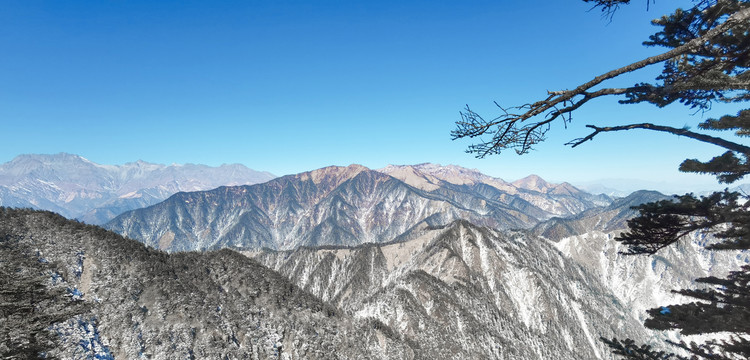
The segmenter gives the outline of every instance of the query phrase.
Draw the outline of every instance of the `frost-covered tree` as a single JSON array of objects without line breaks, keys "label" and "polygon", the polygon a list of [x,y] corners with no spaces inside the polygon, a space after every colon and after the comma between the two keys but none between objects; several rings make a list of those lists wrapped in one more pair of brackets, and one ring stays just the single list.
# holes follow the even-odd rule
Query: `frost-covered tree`
[{"label": "frost-covered tree", "polygon": [[52,358],[47,353],[55,348],[60,340],[58,335],[52,331],[51,326],[67,320],[87,310],[85,302],[73,300],[65,287],[54,283],[52,279],[60,274],[55,266],[19,242],[19,238],[6,228],[7,224],[0,225],[0,316],[0,359],[19,359]]},{"label": "frost-covered tree", "polygon": [[[481,158],[510,148],[523,155],[544,139],[551,123],[555,121],[569,122],[573,111],[600,97],[621,96],[620,104],[650,103],[662,107],[677,102],[698,110],[708,109],[713,102],[746,104],[750,98],[750,0],[701,0],[689,9],[679,9],[652,22],[661,28],[644,45],[665,47],[665,52],[605,73],[570,90],[548,92],[545,98],[517,107],[503,108],[500,115],[488,120],[466,107],[452,135],[454,139],[472,138],[481,140],[466,150]],[[712,251],[746,250],[750,248],[750,200],[748,196],[726,191],[699,198],[689,194],[667,201],[644,204],[638,208],[641,214],[628,222],[629,230],[616,238],[627,246],[626,254],[653,254],[694,232],[713,233],[717,241],[705,246]],[[710,277],[695,280],[705,286],[700,289],[684,289],[674,291],[695,300],[683,305],[666,305],[650,310],[645,326],[659,330],[676,329],[685,335],[725,333],[732,334],[728,340],[673,344],[685,350],[695,358],[724,359],[750,358],[750,266],[745,266],[722,278]],[[639,129],[668,133],[715,145],[723,149],[723,153],[707,161],[687,159],[678,167],[682,171],[715,175],[721,183],[732,183],[750,174],[750,147],[734,138],[710,135],[680,127],[654,123],[635,123],[607,127],[586,125],[593,130],[588,136],[570,141],[568,145],[576,147],[603,133]],[[707,120],[698,125],[701,130],[721,131],[732,130],[739,139],[750,135],[750,108],[735,113]],[[630,359],[671,359],[684,358],[671,352],[658,351],[647,345],[639,345],[630,340],[602,339],[612,348],[614,353]],[[663,71],[654,81],[638,83],[626,88],[605,87],[608,81],[645,67],[663,63]],[[630,0],[584,0],[603,10],[606,16],[611,17],[618,6],[628,4]]]}]

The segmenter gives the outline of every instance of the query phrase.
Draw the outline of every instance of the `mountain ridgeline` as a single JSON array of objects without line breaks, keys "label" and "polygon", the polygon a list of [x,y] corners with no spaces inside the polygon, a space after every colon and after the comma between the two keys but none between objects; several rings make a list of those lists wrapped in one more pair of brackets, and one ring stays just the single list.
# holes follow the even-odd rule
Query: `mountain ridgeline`
[{"label": "mountain ridgeline", "polygon": [[106,228],[166,251],[206,250],[227,247],[246,249],[266,247],[274,249],[292,249],[302,246],[335,245],[352,245],[387,242],[421,224],[433,226],[445,225],[455,220],[464,219],[478,225],[501,229],[528,228],[552,216],[568,215],[611,202],[610,197],[590,195],[567,184],[552,186],[535,177],[515,185],[458,167],[446,168],[425,164],[411,167],[391,167],[376,171],[357,165],[345,167],[329,167],[309,172],[281,177],[262,184],[222,187],[213,190],[176,194],[156,205],[124,213],[106,224]]},{"label": "mountain ridgeline", "polygon": [[533,359],[591,359],[610,356],[597,336],[625,331],[632,337],[643,338],[647,336],[638,322],[627,314],[629,309],[617,300],[596,277],[565,257],[547,242],[533,237],[524,232],[498,231],[459,220],[442,227],[414,228],[397,242],[346,247],[302,248],[282,252],[266,250],[245,252],[249,256],[278,271],[298,286],[356,318],[374,318],[394,329],[402,336],[430,350],[438,358],[495,359],[510,358]]},{"label": "mountain ridgeline", "polygon": [[[0,357],[15,359],[33,358],[35,354],[5,357],[27,348],[39,348],[39,337],[53,337],[55,346],[42,347],[46,358],[79,359],[242,359],[265,358],[313,359],[350,358],[415,358],[415,352],[383,324],[373,326],[375,319],[357,319],[341,314],[334,308],[294,285],[276,272],[234,251],[226,250],[201,254],[193,253],[166,254],[97,227],[78,223],[49,212],[0,208],[0,280],[33,283],[36,295],[25,289],[0,292],[0,299],[4,306],[4,320],[0,330]],[[30,321],[28,306],[36,301],[32,296],[49,298],[53,301],[31,313],[45,325],[40,327]],[[25,264],[18,264],[19,257],[27,258]],[[69,296],[54,296],[61,291]],[[44,268],[27,264],[45,264]],[[16,290],[4,285],[3,290]],[[89,306],[80,309],[80,302]]]},{"label": "mountain ridgeline", "polygon": [[155,204],[180,191],[194,191],[211,189],[224,185],[256,184],[275,178],[271,173],[255,171],[239,164],[225,165],[214,167],[193,164],[177,165],[164,165],[138,161],[121,165],[105,165],[97,164],[77,155],[62,153],[53,155],[39,155],[33,154],[21,155],[6,163],[0,165],[0,206],[27,207],[55,211],[69,218],[76,218],[92,224],[103,224],[122,212]]}]

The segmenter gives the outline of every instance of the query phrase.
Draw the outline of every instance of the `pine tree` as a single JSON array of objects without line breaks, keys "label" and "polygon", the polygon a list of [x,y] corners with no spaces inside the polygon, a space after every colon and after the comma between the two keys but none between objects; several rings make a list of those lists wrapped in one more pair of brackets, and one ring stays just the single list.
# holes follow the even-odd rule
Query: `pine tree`
[{"label": "pine tree", "polygon": [[[48,352],[55,349],[60,337],[51,330],[52,325],[60,323],[86,311],[88,306],[85,302],[73,300],[65,287],[60,284],[54,284],[50,278],[59,273],[55,265],[50,263],[23,244],[6,229],[0,227],[0,312],[3,320],[0,324],[0,359],[16,359],[53,358]],[[5,209],[0,207],[0,212]]]},{"label": "pine tree", "polygon": [[[644,45],[668,48],[665,52],[608,72],[571,90],[549,92],[544,99],[515,108],[503,109],[500,116],[487,120],[467,107],[452,134],[454,138],[477,138],[483,140],[469,147],[467,151],[481,158],[510,148],[523,155],[544,139],[550,123],[554,121],[570,122],[572,112],[593,99],[606,96],[622,96],[621,104],[648,103],[661,107],[677,102],[698,110],[708,109],[713,102],[745,104],[750,97],[750,0],[701,0],[688,10],[679,9],[654,21],[661,29],[647,40]],[[625,253],[630,255],[653,254],[666,247],[674,245],[693,232],[712,233],[716,241],[705,246],[712,251],[733,251],[750,249],[750,196],[724,190],[701,198],[688,193],[671,201],[661,201],[638,206],[639,215],[628,222],[629,229],[616,239],[628,247]],[[750,266],[744,266],[723,278],[709,277],[695,280],[705,286],[700,289],[683,289],[674,291],[695,300],[687,304],[662,306],[649,310],[645,326],[657,330],[677,330],[684,335],[727,333],[732,335],[725,341],[712,340],[699,344],[671,343],[691,354],[691,358],[724,359],[750,358]],[[661,124],[639,123],[605,127],[586,125],[593,130],[588,136],[570,141],[568,145],[575,147],[593,139],[599,133],[643,129],[674,134],[722,147],[724,152],[705,162],[688,158],[678,167],[681,171],[715,175],[720,182],[732,183],[750,174],[750,148],[738,141]],[[648,345],[639,345],[628,339],[616,339],[601,339],[618,355],[630,359],[682,359],[686,357],[669,352],[656,350]],[[700,130],[721,131],[731,130],[740,138],[750,136],[750,108],[734,114],[727,114],[717,119],[709,119],[698,125]],[[601,87],[606,81],[648,66],[663,63],[663,70],[653,83],[638,83],[628,88],[611,88]],[[629,4],[630,0],[583,0],[594,4],[611,18],[619,6]]]}]

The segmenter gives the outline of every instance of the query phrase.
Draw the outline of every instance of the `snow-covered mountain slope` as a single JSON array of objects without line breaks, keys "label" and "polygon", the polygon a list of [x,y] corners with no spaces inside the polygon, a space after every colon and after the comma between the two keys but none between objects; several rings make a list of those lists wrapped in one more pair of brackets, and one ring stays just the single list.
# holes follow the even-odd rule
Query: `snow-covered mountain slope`
[{"label": "snow-covered mountain slope", "polygon": [[[66,359],[328,359],[430,359],[418,344],[406,343],[389,327],[372,319],[347,315],[296,286],[274,271],[238,253],[228,250],[205,253],[166,254],[97,227],[79,223],[48,212],[0,208],[0,247],[13,247],[14,253],[30,257],[27,263],[45,265],[50,270],[32,275],[48,277],[35,283],[48,287],[65,287],[70,297],[55,297],[57,307],[36,308],[36,316],[58,318],[61,314],[55,311],[67,303],[82,302],[86,305],[82,313],[58,323],[49,331],[61,341],[46,355]],[[5,309],[4,324],[0,328],[0,355],[12,332],[23,332],[28,324],[11,309]],[[3,281],[17,281],[25,269],[7,269],[7,252],[0,252],[0,274],[12,272],[13,276],[3,277]],[[27,292],[11,293],[3,291],[0,295],[0,302],[22,301]],[[18,319],[15,327],[4,326]]]},{"label": "snow-covered mountain slope", "polygon": [[275,177],[271,174],[249,169],[242,165],[237,164],[214,167],[190,164],[169,166],[139,161],[122,165],[99,165],[77,155],[61,153],[53,155],[21,155],[6,163],[0,165],[0,205],[18,207],[29,207],[54,211],[70,218],[77,218],[89,223],[102,224],[122,212],[156,203],[177,192],[205,190],[225,185],[236,185],[262,183]]},{"label": "snow-covered mountain slope", "polygon": [[616,236],[627,229],[626,220],[636,215],[636,211],[630,208],[646,202],[651,202],[671,198],[657,192],[649,191],[638,191],[625,198],[619,199],[607,207],[588,210],[574,217],[563,219],[551,219],[536,226],[532,232],[546,238],[568,257],[598,275],[600,279],[621,302],[628,305],[633,316],[643,320],[647,315],[645,310],[665,305],[681,303],[689,300],[671,292],[671,290],[695,287],[693,279],[709,276],[724,276],[730,271],[739,269],[741,265],[750,264],[750,253],[735,251],[706,251],[702,245],[714,240],[704,234],[692,234],[677,245],[668,247],[651,256],[639,255],[623,255],[618,252],[626,250],[620,243],[614,240]]},{"label": "snow-covered mountain slope", "polygon": [[[105,225],[109,229],[167,251],[201,250],[221,247],[291,249],[300,246],[331,245],[356,245],[369,242],[377,243],[389,241],[421,223],[432,225],[444,225],[458,219],[465,219],[480,225],[503,229],[514,228],[528,228],[551,214],[520,198],[483,183],[458,185],[440,181],[440,187],[427,191],[408,184],[394,177],[356,165],[346,167],[329,167],[295,175],[278,178],[263,184],[235,187],[224,187],[209,191],[176,194],[163,202],[147,208],[124,213]],[[570,207],[583,210],[596,205],[592,201],[551,198],[547,201],[566,207],[570,201],[576,205]],[[540,199],[548,195],[534,195]]]},{"label": "snow-covered mountain slope", "polygon": [[418,343],[436,358],[596,359],[613,357],[598,337],[626,336],[644,339],[646,334],[639,322],[629,315],[629,309],[612,295],[596,276],[560,253],[547,242],[523,232],[501,232],[473,225],[465,221],[456,221],[445,227],[425,227],[413,229],[396,242],[353,247],[302,248],[292,251],[276,252],[268,250],[258,250],[245,253],[288,277],[295,284],[357,318],[374,318],[390,327],[409,342]]},{"label": "snow-covered mountain slope", "polygon": [[627,220],[635,216],[638,212],[631,208],[644,203],[671,199],[659,192],[642,190],[634,192],[626,197],[615,199],[610,205],[591,208],[572,216],[566,217],[555,217],[540,223],[533,228],[532,232],[549,240],[557,241],[570,236],[582,234],[593,231],[609,232],[627,229]]},{"label": "snow-covered mountain slope", "polygon": [[50,279],[67,288],[72,298],[58,301],[84,301],[91,309],[56,325],[50,330],[61,336],[61,343],[49,353],[66,359],[81,355],[99,358],[271,358],[294,359],[364,358],[371,359],[444,359],[483,358],[508,359],[609,359],[613,357],[597,338],[624,334],[639,340],[648,336],[624,306],[588,270],[561,255],[552,245],[525,232],[500,232],[458,220],[444,227],[417,227],[402,235],[397,242],[364,245],[352,248],[333,247],[280,252],[256,250],[252,259],[227,249],[215,252],[166,254],[99,228],[71,221],[49,212],[0,208],[0,235],[39,262],[50,264]]},{"label": "snow-covered mountain slope", "polygon": [[[399,167],[395,177],[357,165],[332,167],[280,178],[258,185],[222,187],[209,191],[179,193],[158,204],[121,215],[107,226],[156,248],[169,251],[201,250],[228,247],[242,249],[250,261],[229,250],[204,254],[184,253],[167,255],[93,227],[70,222],[48,213],[3,209],[0,230],[23,234],[21,243],[33,255],[55,264],[73,293],[98,306],[93,316],[77,317],[58,329],[72,339],[61,352],[69,355],[84,338],[92,349],[104,349],[125,359],[145,355],[168,358],[166,344],[198,357],[287,356],[291,358],[327,358],[333,349],[345,348],[345,358],[418,358],[591,359],[612,357],[598,337],[628,337],[646,341],[663,335],[643,330],[644,309],[683,301],[669,290],[690,286],[697,276],[720,275],[750,261],[747,253],[705,252],[700,245],[712,239],[695,236],[652,257],[619,255],[615,237],[635,213],[630,206],[666,198],[657,192],[638,192],[604,206],[565,185],[555,186],[535,177],[512,186],[514,195],[497,180],[480,180],[482,175],[456,167],[440,168],[432,166]],[[579,206],[584,210],[572,216],[549,218],[553,213],[519,196],[524,193],[556,204],[572,212]],[[114,324],[126,324],[130,329],[116,329]]]}]

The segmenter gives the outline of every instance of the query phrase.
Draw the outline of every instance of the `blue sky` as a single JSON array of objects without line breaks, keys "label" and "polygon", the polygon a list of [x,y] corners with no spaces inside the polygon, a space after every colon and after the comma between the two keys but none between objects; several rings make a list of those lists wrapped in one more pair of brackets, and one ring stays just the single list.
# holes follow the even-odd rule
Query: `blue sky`
[{"label": "blue sky", "polygon": [[[586,134],[585,124],[616,124],[651,121],[679,126],[692,125],[727,108],[718,106],[705,116],[679,106],[658,109],[647,105],[618,105],[615,99],[602,99],[574,114],[574,122],[566,130],[561,123],[553,125],[548,141],[530,155],[518,156],[511,152],[480,160],[464,152],[470,141],[450,141],[450,133],[465,103],[487,115],[495,114],[493,100],[503,105],[515,105],[544,98],[546,90],[571,88],[599,74],[664,50],[640,45],[655,29],[648,20],[672,11],[674,4],[690,5],[690,1],[659,1],[647,10],[643,0],[619,10],[611,24],[581,1],[160,1],[60,1],[6,0],[0,13],[0,120],[0,163],[23,153],[76,153],[98,163],[117,164],[138,160],[160,163],[237,163],[281,175],[332,165],[362,164],[369,167],[427,162],[462,165],[509,181],[534,173],[551,180],[577,182],[623,178],[704,187],[716,183],[711,177],[679,174],[676,167],[685,157],[707,159],[720,153],[722,149],[667,135],[636,132],[603,135],[573,150],[562,144]],[[653,79],[660,66],[610,84],[619,87]]]}]

